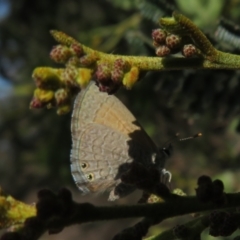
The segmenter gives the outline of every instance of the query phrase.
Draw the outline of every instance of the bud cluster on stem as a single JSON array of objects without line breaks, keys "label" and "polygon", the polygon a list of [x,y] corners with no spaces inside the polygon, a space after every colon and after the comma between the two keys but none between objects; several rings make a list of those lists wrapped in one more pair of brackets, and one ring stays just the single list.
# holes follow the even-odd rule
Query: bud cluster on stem
[{"label": "bud cluster on stem", "polygon": [[[240,56],[223,52],[216,50],[211,43],[200,29],[186,17],[174,11],[172,18],[160,18],[161,28],[152,31],[153,44],[157,57],[135,56],[127,56],[108,54],[94,50],[83,45],[73,38],[60,31],[52,30],[51,34],[58,43],[50,52],[50,58],[57,63],[64,64],[64,68],[38,67],[33,71],[32,77],[35,81],[37,88],[34,93],[33,98],[30,104],[30,108],[48,108],[57,107],[57,114],[63,114],[71,111],[71,103],[76,93],[87,86],[90,80],[95,80],[100,90],[112,94],[116,92],[120,87],[131,89],[140,78],[142,72],[151,71],[160,71],[185,69],[189,68],[202,69],[240,69]],[[177,53],[181,53],[183,57],[174,56]],[[170,54],[173,56],[168,58]]]}]

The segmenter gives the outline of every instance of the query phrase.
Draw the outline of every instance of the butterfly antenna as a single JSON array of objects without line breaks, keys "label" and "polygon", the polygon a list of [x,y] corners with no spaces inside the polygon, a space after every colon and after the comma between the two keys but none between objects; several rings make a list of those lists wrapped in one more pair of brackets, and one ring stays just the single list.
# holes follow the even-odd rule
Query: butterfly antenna
[{"label": "butterfly antenna", "polygon": [[184,138],[180,138],[179,141],[184,141],[197,138],[202,136],[202,133],[199,133],[195,134],[192,136]]},{"label": "butterfly antenna", "polygon": [[178,139],[179,133],[176,133],[175,136],[174,136],[168,140],[163,144],[163,148],[169,144],[170,144],[174,141],[172,140],[180,140]]},{"label": "butterfly antenna", "polygon": [[197,138],[202,136],[202,133],[199,133],[195,134],[192,136],[184,138],[178,138],[179,134],[180,133],[176,133],[175,136],[170,139],[164,143],[162,148],[160,149],[168,156],[170,156],[172,151],[173,151],[173,148],[171,143],[174,141],[172,140],[177,141],[175,140],[180,141],[184,141]]}]

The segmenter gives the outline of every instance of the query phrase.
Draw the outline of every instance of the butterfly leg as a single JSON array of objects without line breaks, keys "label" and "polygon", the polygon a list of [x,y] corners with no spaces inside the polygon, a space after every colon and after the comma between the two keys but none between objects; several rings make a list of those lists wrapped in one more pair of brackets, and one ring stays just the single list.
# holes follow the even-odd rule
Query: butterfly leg
[{"label": "butterfly leg", "polygon": [[161,182],[167,185],[171,182],[172,175],[171,172],[167,171],[164,167],[161,171]]},{"label": "butterfly leg", "polygon": [[135,186],[129,185],[121,182],[110,192],[109,196],[108,201],[114,201],[122,197],[124,197],[129,194],[133,192],[136,188]]}]

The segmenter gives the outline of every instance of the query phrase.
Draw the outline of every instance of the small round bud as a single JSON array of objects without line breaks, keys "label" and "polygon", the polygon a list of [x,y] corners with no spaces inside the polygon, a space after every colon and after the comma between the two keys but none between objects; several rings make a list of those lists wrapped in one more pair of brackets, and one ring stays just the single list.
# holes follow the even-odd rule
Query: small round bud
[{"label": "small round bud", "polygon": [[57,114],[59,115],[63,115],[69,113],[71,109],[71,105],[66,103],[67,104],[61,105],[57,108]]},{"label": "small round bud", "polygon": [[203,175],[199,177],[198,180],[197,184],[199,185],[206,184],[211,184],[212,182],[212,181],[210,177],[205,175]]},{"label": "small round bud", "polygon": [[50,53],[50,58],[56,62],[59,63],[64,63],[69,59],[71,55],[71,51],[70,50],[67,46],[61,45],[56,45],[58,46],[54,46]]},{"label": "small round bud", "polygon": [[195,56],[196,56],[197,52],[197,48],[192,44],[187,44],[186,46],[185,44],[182,50],[182,53],[184,57],[189,58]]},{"label": "small round bud", "polygon": [[70,57],[66,64],[66,67],[80,67],[81,65],[78,57],[76,56],[72,56],[74,57]]},{"label": "small round bud", "polygon": [[164,57],[170,54],[171,52],[171,51],[168,46],[164,45],[157,47],[156,50],[156,55],[160,57]]},{"label": "small round bud", "polygon": [[50,90],[46,90],[41,88],[36,88],[34,91],[34,97],[40,100],[41,102],[46,103],[51,102],[49,101],[53,100],[54,95],[54,91]]},{"label": "small round bud", "polygon": [[77,68],[72,66],[67,66],[69,67],[66,67],[63,71],[61,75],[61,78],[67,86],[76,86],[77,82],[76,84],[76,80],[77,78],[79,73]]},{"label": "small round bud", "polygon": [[140,71],[138,67],[136,66],[132,66],[129,71],[125,73],[123,78],[122,83],[126,89],[131,89],[135,83],[139,80]]},{"label": "small round bud", "polygon": [[93,54],[87,54],[85,55],[84,55],[79,58],[80,64],[82,64],[82,66],[86,66],[86,67],[91,65],[95,63],[97,59],[95,55]]},{"label": "small round bud", "polygon": [[200,185],[197,189],[196,187],[196,195],[198,199],[202,202],[208,202],[212,200],[213,192],[213,188],[212,184],[202,184],[204,185]]},{"label": "small round bud", "polygon": [[184,225],[179,225],[181,224],[177,225],[173,228],[173,232],[174,236],[176,236],[178,239],[187,238],[189,233],[189,229]]},{"label": "small round bud", "polygon": [[120,82],[123,78],[124,74],[124,72],[126,69],[128,64],[127,63],[127,62],[121,59],[116,59],[114,62],[113,66],[113,70],[111,72],[111,77],[112,81],[116,82]]},{"label": "small round bud", "polygon": [[76,43],[72,43],[70,46],[70,50],[78,57],[82,56],[84,52],[83,53],[83,49],[81,45],[82,44]]},{"label": "small round bud", "polygon": [[222,226],[219,231],[221,236],[229,236],[234,232],[236,231],[238,227],[237,224],[236,220],[233,214],[227,213],[229,214],[226,214],[225,218],[222,224]]},{"label": "small round bud", "polygon": [[162,198],[156,195],[152,194],[149,196],[149,193],[148,195],[149,197],[147,199],[147,203],[155,203],[163,201],[162,200]]},{"label": "small round bud", "polygon": [[67,189],[66,188],[62,188],[58,193],[58,195],[64,202],[68,204],[72,202],[72,196],[71,192]]},{"label": "small round bud", "polygon": [[39,219],[44,221],[45,220],[55,215],[59,215],[60,214],[62,209],[60,208],[62,207],[56,196],[52,196],[54,197],[46,197],[40,200],[36,205],[37,212],[37,216]]},{"label": "small round bud", "polygon": [[114,62],[113,67],[119,69],[126,70],[126,68],[130,67],[128,62],[123,60],[124,59],[118,58],[120,59],[116,59]]},{"label": "small round bud", "polygon": [[45,105],[45,103],[44,103],[37,98],[34,97],[31,101],[30,104],[30,109],[36,109],[43,108]]},{"label": "small round bud", "polygon": [[111,77],[112,81],[116,82],[120,82],[124,75],[124,72],[120,69],[114,69],[111,73]]},{"label": "small round bud", "polygon": [[57,105],[60,105],[68,101],[69,99],[68,92],[63,88],[59,89],[54,93],[56,94],[54,94]]},{"label": "small round bud", "polygon": [[181,42],[181,37],[177,36],[179,35],[170,34],[172,35],[168,35],[166,38],[166,44],[170,49],[174,49],[178,47],[179,47],[179,46]]},{"label": "small round bud", "polygon": [[210,235],[215,236],[228,236],[232,234],[233,232],[237,230],[237,222],[233,214],[223,211],[214,211],[209,215],[210,227]]},{"label": "small round bud", "polygon": [[121,85],[120,84],[109,79],[109,80],[104,81],[100,82],[102,81],[97,81],[96,83],[99,88],[99,91],[104,92],[106,92],[111,95],[112,94],[113,94],[119,89]]},{"label": "small round bud", "polygon": [[226,198],[223,189],[224,191],[224,186],[222,181],[220,180],[216,180],[212,182],[213,186],[213,202],[217,204],[222,205],[226,202]]},{"label": "small round bud", "polygon": [[212,212],[211,212],[209,216],[210,226],[214,228],[218,228],[224,221],[228,213],[224,211],[214,211]]},{"label": "small round bud", "polygon": [[165,31],[161,29],[154,29],[152,32],[152,38],[154,41],[155,42],[159,44],[161,44],[165,43],[166,37],[167,35]]},{"label": "small round bud", "polygon": [[95,73],[96,75],[96,77],[99,82],[106,81],[110,80],[111,78],[111,69],[109,65],[104,63],[100,63],[102,64],[99,64]]},{"label": "small round bud", "polygon": [[214,180],[213,183],[214,188],[217,187],[218,189],[223,191],[224,189],[224,185],[222,181],[218,179]]}]

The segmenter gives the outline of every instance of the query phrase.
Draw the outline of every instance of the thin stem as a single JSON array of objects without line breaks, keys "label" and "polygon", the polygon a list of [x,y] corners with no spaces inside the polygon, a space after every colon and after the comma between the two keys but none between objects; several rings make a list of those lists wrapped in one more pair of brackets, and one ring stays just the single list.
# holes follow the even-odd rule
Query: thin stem
[{"label": "thin stem", "polygon": [[92,221],[107,220],[117,219],[145,217],[152,218],[161,216],[162,219],[164,219],[182,215],[187,214],[219,209],[226,209],[239,206],[240,198],[240,194],[226,194],[226,203],[222,207],[212,203],[202,203],[195,197],[183,197],[177,196],[167,200],[166,202],[161,203],[147,204],[143,204],[124,206],[117,206],[95,207],[91,205],[89,208],[85,207],[85,211],[89,214],[83,214],[83,208],[81,204],[77,205],[75,211],[75,217],[72,219],[70,224],[75,223],[80,223]]}]

